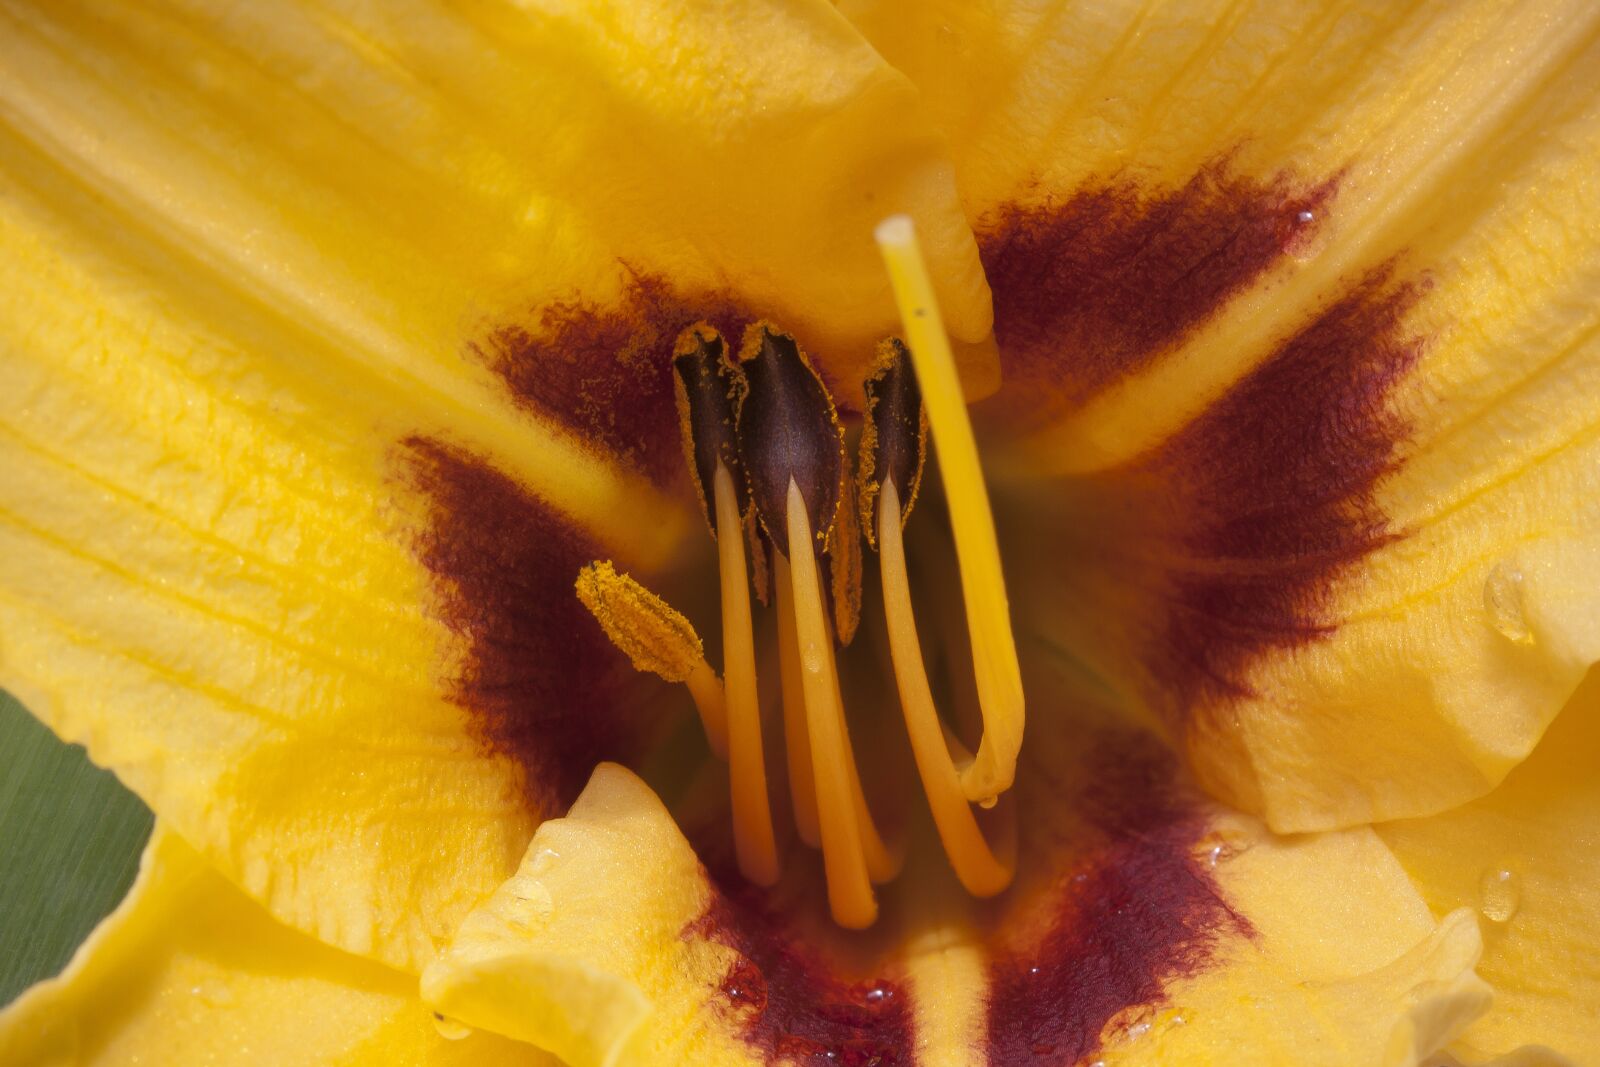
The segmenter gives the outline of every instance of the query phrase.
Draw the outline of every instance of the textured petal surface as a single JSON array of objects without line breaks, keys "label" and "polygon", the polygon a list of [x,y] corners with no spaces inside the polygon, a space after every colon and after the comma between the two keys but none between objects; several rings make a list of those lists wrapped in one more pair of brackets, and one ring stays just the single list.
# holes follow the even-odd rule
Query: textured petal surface
[{"label": "textured petal surface", "polygon": [[1055,495],[1054,538],[1032,550],[1026,572],[1060,574],[1032,612],[1180,732],[1207,786],[1287,832],[1429,813],[1484,793],[1526,754],[1600,650],[1597,612],[1600,335],[1600,102],[1591,73],[1600,56],[1593,5],[1328,3],[902,5],[862,1],[843,8],[921,87],[948,138],[995,296],[996,332],[1008,381],[991,427],[1036,426],[1020,449],[1021,475],[1062,472],[1058,485],[1018,491],[1017,524],[1038,523],[1037,501]]},{"label": "textured petal surface", "polygon": [[987,300],[971,235],[911,90],[826,4],[754,5],[730,21],[717,6],[322,4],[223,7],[178,2],[125,9],[92,4],[0,4],[0,678],[64,738],[84,743],[214,863],[289,922],[346,948],[419,968],[468,907],[512,872],[540,812],[568,803],[598,757],[624,758],[648,739],[651,714],[569,591],[578,566],[596,557],[660,565],[689,525],[667,363],[671,335],[697,317],[751,307],[838,342],[842,367],[893,318],[869,224],[894,207],[917,213],[943,268],[953,320],[971,337],[987,333]]},{"label": "textured petal surface", "polygon": [[1482,944],[1469,914],[1457,911],[1435,922],[1389,850],[1368,828],[1282,838],[1255,819],[1222,809],[1192,790],[1169,752],[1099,712],[1074,668],[1037,650],[1027,679],[1033,715],[1018,788],[1022,865],[1016,884],[976,926],[978,951],[985,958],[987,1039],[990,1065],[1133,1064],[1415,1064],[1434,1052],[1487,1007],[1487,988],[1471,973]]},{"label": "textured petal surface", "polygon": [[1600,1037],[1595,1033],[1594,1006],[1600,1002],[1600,784],[1594,772],[1600,756],[1600,676],[1591,672],[1530,758],[1489,795],[1459,809],[1429,818],[1392,823],[1377,828],[1437,913],[1464,906],[1480,911],[1485,953],[1477,971],[1495,990],[1494,1010],[1466,1032],[1453,1050],[1466,1063],[1481,1063],[1518,1052],[1530,1062],[1542,1062],[1540,1047],[1578,1064],[1600,1061]]},{"label": "textured petal surface", "polygon": [[1151,741],[1077,720],[1068,731],[1084,754],[1074,761],[1063,747],[1024,766],[1018,788],[1032,817],[1023,829],[1024,871],[1015,890],[988,906],[964,896],[928,841],[887,900],[884,923],[867,935],[844,936],[828,924],[815,870],[799,855],[771,896],[724,875],[726,842],[696,833],[694,846],[645,783],[617,765],[602,765],[568,816],[542,824],[518,874],[466,920],[450,950],[423,974],[424,999],[448,1016],[546,1047],[577,1067],[595,1064],[830,1062],[1023,1065],[1198,1063],[1413,1064],[1437,1050],[1485,1008],[1487,991],[1471,971],[1481,944],[1470,913],[1457,911],[1437,924],[1384,844],[1368,829],[1277,839],[1251,818],[1222,813],[1180,784],[1172,761]]},{"label": "textured petal surface", "polygon": [[220,1065],[270,1063],[287,1067],[372,1064],[516,1064],[557,1067],[552,1059],[535,1049],[482,1034],[454,1042],[441,1036],[429,1011],[416,998],[413,977],[335,950],[276,922],[258,905],[208,867],[195,851],[160,826],[145,854],[139,878],[121,906],[96,929],[61,977],[39,984],[0,1014],[0,1060],[17,1067],[84,1065],[184,1062]]}]

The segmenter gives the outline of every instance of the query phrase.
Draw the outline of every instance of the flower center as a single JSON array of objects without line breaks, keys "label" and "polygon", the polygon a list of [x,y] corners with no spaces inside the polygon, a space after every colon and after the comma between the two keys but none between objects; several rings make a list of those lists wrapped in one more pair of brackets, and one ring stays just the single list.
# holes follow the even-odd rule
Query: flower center
[{"label": "flower center", "polygon": [[[944,850],[961,884],[977,897],[994,895],[1011,883],[1016,841],[1005,820],[992,845],[973,806],[992,807],[1012,783],[1025,718],[1022,689],[990,506],[951,353],[909,218],[897,217],[879,226],[878,236],[907,335],[881,343],[870,379],[854,478],[836,405],[794,339],[766,322],[751,325],[735,358],[714,328],[698,323],[680,335],[673,358],[686,459],[719,552],[724,676],[707,665],[699,637],[684,616],[607,562],[591,563],[578,578],[578,595],[636,667],[688,686],[712,749],[729,763],[734,843],[741,873],[755,884],[772,885],[782,873],[766,773],[750,589],[773,592],[790,797],[798,838],[822,852],[831,914],[842,927],[865,928],[878,916],[874,886],[894,879],[902,866],[904,843],[886,839],[870,810],[846,723],[838,654],[853,638],[860,613],[860,532],[879,553],[886,640],[914,761]],[[919,493],[929,431],[935,443],[959,569],[983,733],[975,755],[965,748],[939,716],[925,666],[913,609],[903,532]]]}]

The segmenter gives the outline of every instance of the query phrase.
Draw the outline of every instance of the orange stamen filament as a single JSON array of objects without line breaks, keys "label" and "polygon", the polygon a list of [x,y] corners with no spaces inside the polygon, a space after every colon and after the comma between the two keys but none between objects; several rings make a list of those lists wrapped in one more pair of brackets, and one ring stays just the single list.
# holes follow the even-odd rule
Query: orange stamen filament
[{"label": "orange stamen filament", "polygon": [[684,680],[698,712],[710,748],[720,759],[728,759],[728,740],[726,698],[723,684],[709,664],[701,660]]},{"label": "orange stamen filament", "polygon": [[775,596],[786,752],[790,793],[797,835],[808,846],[819,849],[822,844],[812,764],[798,641],[796,633],[791,574],[787,559],[781,553],[773,552]]},{"label": "orange stamen filament", "polygon": [[744,543],[744,530],[731,473],[719,462],[715,474],[714,488],[720,570],[727,739],[734,839],[739,868],[746,879],[758,885],[774,885],[781,873],[774,835],[764,757],[753,632]]},{"label": "orange stamen filament", "polygon": [[[963,791],[950,743],[953,739],[939,718],[927,677],[913,614],[901,529],[901,512],[898,491],[892,479],[881,486],[877,516],[881,576],[891,655],[913,753],[943,847],[960,882],[973,896],[990,897],[1007,888],[1013,876],[1015,860],[1015,834],[1005,834],[1000,856],[991,848]],[[958,747],[959,756],[968,755]]]},{"label": "orange stamen filament", "polygon": [[863,929],[875,922],[878,907],[868,868],[862,821],[854,796],[853,773],[832,645],[823,608],[822,591],[805,501],[797,484],[791,479],[787,499],[787,529],[790,551],[789,574],[816,794],[830,908],[835,921],[846,928]]}]

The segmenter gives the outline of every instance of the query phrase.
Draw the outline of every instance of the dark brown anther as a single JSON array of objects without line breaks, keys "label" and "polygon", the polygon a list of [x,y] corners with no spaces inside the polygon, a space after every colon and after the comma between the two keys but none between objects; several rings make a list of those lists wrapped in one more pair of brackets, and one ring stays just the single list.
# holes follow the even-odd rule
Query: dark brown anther
[{"label": "dark brown anther", "polygon": [[772,574],[771,547],[762,529],[759,519],[753,508],[745,513],[745,532],[752,584],[757,600],[766,607],[770,601]]},{"label": "dark brown anther", "polygon": [[712,536],[716,537],[715,473],[719,462],[726,465],[732,477],[741,515],[749,510],[749,497],[736,442],[735,415],[745,387],[743,372],[728,359],[724,340],[714,328],[699,322],[681,333],[674,348],[675,390],[685,457]]},{"label": "dark brown anther", "polygon": [[798,485],[816,541],[815,550],[824,550],[836,520],[846,462],[843,430],[827,389],[794,339],[763,322],[747,328],[739,358],[749,386],[737,413],[738,442],[755,509],[768,536],[780,552],[788,557],[787,516],[788,489],[791,479]]},{"label": "dark brown anther", "polygon": [[857,495],[861,522],[870,545],[876,550],[877,526],[875,511],[882,483],[892,480],[900,496],[902,528],[910,514],[918,493],[927,451],[928,422],[908,349],[899,338],[890,338],[880,343],[873,373],[864,384],[867,409],[861,436]]},{"label": "dark brown anther", "polygon": [[863,554],[860,543],[861,536],[855,503],[856,488],[852,480],[846,476],[842,486],[844,497],[841,502],[837,528],[829,546],[828,557],[828,570],[836,636],[840,645],[848,646],[852,641],[860,622],[863,570]]}]

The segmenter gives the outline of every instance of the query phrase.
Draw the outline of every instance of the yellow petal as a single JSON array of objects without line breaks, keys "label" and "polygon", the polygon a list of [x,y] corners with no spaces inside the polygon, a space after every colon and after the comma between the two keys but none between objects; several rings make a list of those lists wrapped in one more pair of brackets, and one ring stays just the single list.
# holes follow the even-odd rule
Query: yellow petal
[{"label": "yellow petal", "polygon": [[679,1063],[743,1062],[748,1056],[732,1036],[718,1031],[714,999],[729,965],[730,951],[682,936],[707,909],[712,892],[690,846],[650,788],[618,764],[601,764],[568,815],[542,824],[517,873],[464,921],[450,950],[423,973],[423,999],[447,1016],[547,1048],[575,1067],[642,1062]]},{"label": "yellow petal", "polygon": [[624,13],[561,6],[300,4],[228,8],[178,1],[133,9],[74,3],[0,4],[0,679],[61,735],[86,745],[220,868],[287,921],[346,948],[418,969],[469,906],[510,873],[541,811],[572,799],[597,757],[623,757],[648,740],[661,687],[639,690],[570,594],[578,568],[595,557],[659,567],[689,530],[668,364],[676,328],[710,314],[768,313],[811,333],[847,367],[894,318],[869,230],[882,211],[909,209],[933,236],[959,332],[987,333],[987,295],[949,174],[908,86],[825,3],[756,7],[729,21],[718,7],[632,6]]},{"label": "yellow petal", "polygon": [[1488,796],[1450,812],[1427,818],[1386,824],[1377,828],[1437,913],[1464,906],[1479,913],[1485,948],[1479,972],[1495,991],[1494,1010],[1462,1035],[1453,1051],[1468,1064],[1517,1053],[1532,1057],[1540,1045],[1579,1064],[1600,1061],[1593,1009],[1600,1000],[1600,972],[1593,963],[1600,950],[1600,783],[1593,772],[1600,755],[1600,674],[1591,672],[1527,761],[1518,767]]},{"label": "yellow petal", "polygon": [[978,943],[988,962],[988,1038],[993,1062],[1222,1065],[1243,1064],[1411,1065],[1436,1051],[1486,1008],[1487,990],[1471,971],[1481,949],[1477,929],[1466,912],[1436,922],[1387,847],[1367,828],[1292,837],[1275,836],[1257,820],[1204,801],[1185,783],[1173,756],[1100,711],[1072,670],[1042,669],[1050,654],[1040,649],[1027,680],[1035,714],[1018,781],[1022,870]]},{"label": "yellow petal", "polygon": [[1151,741],[1056,707],[1025,751],[1017,787],[1027,811],[1018,885],[991,905],[975,904],[957,885],[930,838],[902,879],[886,889],[883,919],[871,933],[847,935],[830,926],[815,861],[797,854],[772,895],[742,886],[726,858],[725,828],[696,836],[700,856],[650,789],[620,766],[602,765],[568,815],[542,824],[517,875],[463,923],[454,945],[423,974],[424,999],[445,1015],[548,1048],[576,1067],[601,1064],[760,1063],[778,1054],[911,1063],[1108,1063],[1410,1065],[1435,1052],[1486,1007],[1486,990],[1471,972],[1481,944],[1470,914],[1458,911],[1437,924],[1398,863],[1370,829],[1278,839],[1254,819],[1221,811],[1178,782],[1175,764]]},{"label": "yellow petal", "polygon": [[551,1064],[555,1063],[535,1050],[486,1034],[455,1041],[442,1037],[430,1012],[417,1000],[412,977],[331,948],[282,925],[214,871],[172,832],[159,823],[130,894],[87,940],[62,975],[34,987],[0,1013],[0,1060],[15,1067],[184,1062],[216,1064],[328,1065],[333,1064]]},{"label": "yellow petal", "polygon": [[1287,832],[1425,814],[1485,793],[1527,752],[1600,650],[1592,593],[1600,566],[1600,306],[1600,100],[1591,73],[1600,59],[1600,16],[1591,4],[1440,3],[1100,5],[912,5],[864,0],[844,8],[920,86],[949,141],[995,294],[997,336],[1008,381],[992,431],[1035,420],[1015,462],[1018,478],[1062,477],[1018,492],[1014,514],[1054,494],[1059,520],[1030,558],[1026,573],[1060,572],[1061,583],[1038,596],[1040,622],[1178,731],[1208,787]]}]

